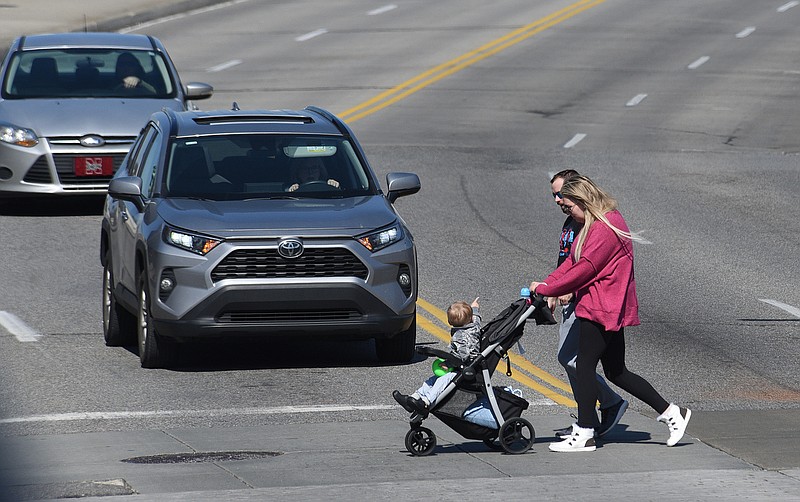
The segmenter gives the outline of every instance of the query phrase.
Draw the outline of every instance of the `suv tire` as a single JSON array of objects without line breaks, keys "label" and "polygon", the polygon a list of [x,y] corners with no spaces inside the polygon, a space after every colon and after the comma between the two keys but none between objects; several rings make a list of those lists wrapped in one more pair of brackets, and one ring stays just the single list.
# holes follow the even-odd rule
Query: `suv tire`
[{"label": "suv tire", "polygon": [[158,335],[150,317],[150,302],[148,286],[145,271],[141,271],[138,280],[138,293],[139,305],[137,317],[137,332],[139,357],[143,368],[156,368],[165,367],[174,362],[176,354],[175,342],[164,337]]},{"label": "suv tire", "polygon": [[416,345],[416,311],[413,320],[409,328],[389,338],[375,339],[376,354],[379,360],[384,363],[405,363],[410,361],[413,357]]},{"label": "suv tire", "polygon": [[113,271],[111,253],[107,251],[103,273],[103,288],[102,292],[103,296],[103,333],[106,346],[124,346],[133,345],[136,334],[136,330],[135,317],[117,303],[115,295],[113,291],[114,285]]}]

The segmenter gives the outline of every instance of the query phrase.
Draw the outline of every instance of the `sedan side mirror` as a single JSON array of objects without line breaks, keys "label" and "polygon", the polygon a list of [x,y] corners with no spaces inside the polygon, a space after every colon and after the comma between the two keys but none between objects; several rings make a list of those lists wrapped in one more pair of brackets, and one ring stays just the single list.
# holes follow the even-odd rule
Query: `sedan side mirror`
[{"label": "sedan side mirror", "polygon": [[396,199],[402,196],[412,195],[420,190],[421,186],[420,179],[416,174],[410,173],[403,173],[397,172],[387,174],[386,178],[388,191],[388,199],[390,203],[394,203]]},{"label": "sedan side mirror", "polygon": [[185,86],[185,91],[186,99],[191,100],[201,100],[210,98],[213,94],[214,90],[212,86],[208,84],[200,82],[188,82]]}]

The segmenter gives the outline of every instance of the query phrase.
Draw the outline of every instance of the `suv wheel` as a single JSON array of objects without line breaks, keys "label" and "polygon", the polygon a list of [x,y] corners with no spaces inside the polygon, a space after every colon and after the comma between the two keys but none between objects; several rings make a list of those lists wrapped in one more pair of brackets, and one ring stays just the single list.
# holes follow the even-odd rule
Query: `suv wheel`
[{"label": "suv wheel", "polygon": [[150,302],[145,271],[141,271],[138,283],[138,292],[139,304],[137,322],[138,349],[142,368],[154,368],[163,367],[173,362],[175,354],[175,345],[172,340],[159,336],[151,322],[150,313]]},{"label": "suv wheel", "polygon": [[413,357],[416,344],[416,311],[414,318],[408,329],[397,334],[389,338],[375,339],[376,355],[381,362],[388,363],[404,363],[410,361]]},{"label": "suv wheel", "polygon": [[103,273],[102,308],[103,306],[103,333],[106,346],[121,346],[132,345],[135,335],[135,317],[117,303],[113,290],[114,286],[112,261],[110,252],[107,251]]}]

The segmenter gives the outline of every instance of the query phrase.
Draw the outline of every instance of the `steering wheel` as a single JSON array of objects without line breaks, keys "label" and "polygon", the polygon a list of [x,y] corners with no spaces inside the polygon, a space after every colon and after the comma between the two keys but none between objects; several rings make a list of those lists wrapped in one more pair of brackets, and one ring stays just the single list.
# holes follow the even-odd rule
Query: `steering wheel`
[{"label": "steering wheel", "polygon": [[300,184],[298,188],[294,191],[298,192],[302,191],[309,192],[317,192],[337,189],[339,188],[328,184],[327,180],[315,180]]}]

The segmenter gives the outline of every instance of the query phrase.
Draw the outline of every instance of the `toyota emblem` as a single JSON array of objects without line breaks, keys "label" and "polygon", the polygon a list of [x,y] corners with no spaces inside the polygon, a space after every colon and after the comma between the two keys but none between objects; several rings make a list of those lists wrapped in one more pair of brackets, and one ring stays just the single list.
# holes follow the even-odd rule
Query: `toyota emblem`
[{"label": "toyota emblem", "polygon": [[295,239],[287,239],[282,241],[278,245],[278,254],[283,257],[289,259],[297,258],[302,255],[304,249],[302,244],[299,240]]}]

